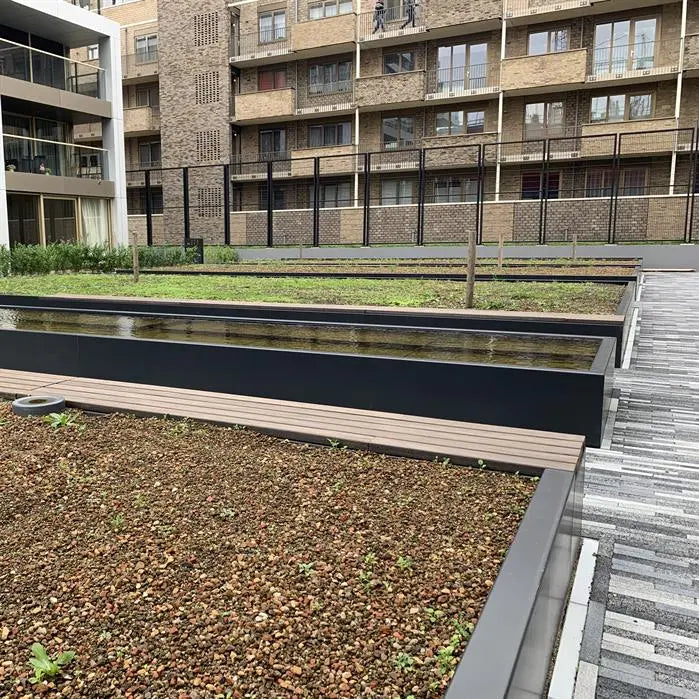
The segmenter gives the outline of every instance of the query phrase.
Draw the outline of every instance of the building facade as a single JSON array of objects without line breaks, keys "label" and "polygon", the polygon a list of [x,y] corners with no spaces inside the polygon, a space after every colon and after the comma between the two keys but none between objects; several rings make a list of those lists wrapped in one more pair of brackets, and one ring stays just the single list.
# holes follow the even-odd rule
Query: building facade
[{"label": "building facade", "polygon": [[[0,245],[76,242],[105,245],[126,244],[127,216],[118,25],[94,13],[89,13],[59,0],[0,0],[0,149],[3,154],[3,166],[0,170]],[[100,123],[101,137],[99,145],[82,147],[74,142],[73,131],[81,125],[96,120]],[[72,51],[87,45],[98,45],[101,58],[98,64],[90,64],[69,58]]]},{"label": "building facade", "polygon": [[[195,4],[179,0],[137,0],[101,10],[109,16],[127,15],[122,32],[130,30],[134,50],[148,51],[147,29],[159,44],[158,91],[146,78],[134,108],[158,95],[160,122],[147,131],[135,131],[138,172],[131,179],[131,222],[144,237],[143,208],[163,212],[150,237],[157,243],[202,235],[210,243],[225,242],[254,245],[275,244],[305,244],[314,226],[324,243],[362,243],[370,226],[372,242],[444,242],[463,240],[463,232],[478,216],[484,240],[540,238],[543,216],[553,240],[574,234],[602,241],[611,226],[628,240],[675,238],[687,226],[689,194],[696,189],[695,134],[699,112],[699,1],[578,0],[385,0],[381,9],[371,0],[201,0]],[[157,151],[162,167],[151,170],[146,197],[144,179]],[[125,105],[134,86],[124,83]]]}]

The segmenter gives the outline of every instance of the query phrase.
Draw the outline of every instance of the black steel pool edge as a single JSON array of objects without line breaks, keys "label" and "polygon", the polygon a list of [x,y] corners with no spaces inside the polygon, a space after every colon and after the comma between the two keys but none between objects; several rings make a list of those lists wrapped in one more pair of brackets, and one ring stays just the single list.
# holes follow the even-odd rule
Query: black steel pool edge
[{"label": "black steel pool edge", "polygon": [[518,699],[542,697],[548,680],[556,638],[564,612],[571,578],[576,565],[581,537],[583,468],[581,463],[575,473],[550,469],[545,470],[500,570],[475,629],[445,695],[445,699]]},{"label": "black steel pool edge", "polygon": [[0,307],[6,306],[37,307],[55,309],[165,314],[288,320],[295,321],[367,324],[501,331],[541,334],[563,334],[612,338],[616,340],[615,366],[620,367],[631,315],[628,311],[633,302],[636,284],[629,282],[617,307],[616,314],[625,317],[623,321],[588,318],[576,319],[539,317],[535,314],[525,317],[462,315],[457,312],[424,309],[418,312],[397,308],[376,309],[324,306],[311,306],[300,304],[264,304],[208,303],[204,301],[173,301],[135,297],[130,299],[43,297],[12,295],[0,295]]},{"label": "black steel pool edge", "polygon": [[584,435],[589,445],[600,446],[611,382],[606,380],[613,364],[615,341],[604,337],[589,370],[583,371],[450,362],[220,345],[22,330],[0,330],[0,367],[10,369],[86,377],[350,407],[421,416]]}]

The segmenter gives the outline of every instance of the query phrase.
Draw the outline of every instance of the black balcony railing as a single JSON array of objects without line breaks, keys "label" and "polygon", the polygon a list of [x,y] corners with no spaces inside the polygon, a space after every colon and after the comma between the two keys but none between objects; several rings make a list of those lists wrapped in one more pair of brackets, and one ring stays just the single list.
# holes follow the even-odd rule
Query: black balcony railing
[{"label": "black balcony railing", "polygon": [[429,71],[427,75],[427,93],[447,96],[463,94],[473,90],[480,90],[497,87],[498,82],[497,78],[498,72],[493,65],[485,63],[445,68]]},{"label": "black balcony railing", "polygon": [[408,0],[404,0],[399,5],[378,11],[363,12],[360,16],[359,27],[360,27],[359,36],[360,41],[368,41],[417,32],[424,31],[424,17],[421,5]]},{"label": "black balcony railing", "polygon": [[291,52],[291,45],[289,28],[285,26],[269,30],[264,30],[234,35],[231,44],[231,55],[233,59],[252,59],[260,57],[284,55]]},{"label": "black balcony railing", "polygon": [[618,74],[636,71],[650,71],[662,66],[672,67],[677,65],[679,57],[679,44],[676,40],[672,42],[664,41],[652,41],[606,47],[600,47],[591,50],[588,55],[588,74],[595,76],[610,74]]}]

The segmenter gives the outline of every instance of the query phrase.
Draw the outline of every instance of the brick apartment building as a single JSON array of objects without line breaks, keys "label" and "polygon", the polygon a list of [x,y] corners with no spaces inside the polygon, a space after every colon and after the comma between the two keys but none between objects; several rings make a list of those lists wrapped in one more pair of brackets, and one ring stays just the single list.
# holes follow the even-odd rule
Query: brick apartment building
[{"label": "brick apartment building", "polygon": [[[153,241],[181,241],[183,233],[221,244],[224,208],[230,209],[227,236],[233,244],[265,244],[273,208],[275,244],[308,242],[316,198],[321,211],[319,224],[323,243],[361,243],[369,208],[373,242],[414,242],[420,226],[424,242],[458,240],[477,215],[475,201],[481,198],[483,239],[533,239],[544,199],[551,240],[577,232],[584,238],[604,240],[611,215],[610,194],[615,192],[614,226],[623,239],[673,239],[686,224],[688,192],[698,186],[691,173],[699,108],[699,1],[544,0],[384,0],[385,10],[376,12],[374,0],[139,0],[117,3],[101,0],[101,12],[122,24],[125,137],[129,172],[127,176],[130,224],[145,237],[146,176],[149,184]],[[98,145],[100,130],[88,126],[75,131],[75,141]],[[479,144],[483,168],[479,187]]]}]

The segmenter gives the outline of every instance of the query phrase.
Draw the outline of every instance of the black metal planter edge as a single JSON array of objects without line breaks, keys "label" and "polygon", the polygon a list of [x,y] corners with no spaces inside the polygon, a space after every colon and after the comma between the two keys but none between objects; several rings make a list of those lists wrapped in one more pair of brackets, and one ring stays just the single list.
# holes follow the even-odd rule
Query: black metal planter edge
[{"label": "black metal planter edge", "polygon": [[555,643],[564,612],[571,578],[576,564],[581,536],[581,513],[583,469],[580,463],[575,473],[549,469],[545,470],[500,570],[475,629],[443,699],[505,699],[524,696],[543,696],[549,674]]}]

